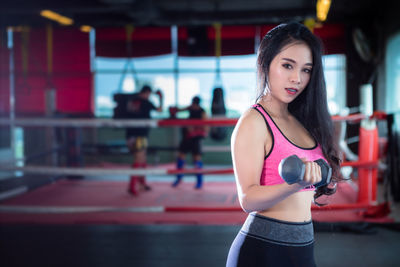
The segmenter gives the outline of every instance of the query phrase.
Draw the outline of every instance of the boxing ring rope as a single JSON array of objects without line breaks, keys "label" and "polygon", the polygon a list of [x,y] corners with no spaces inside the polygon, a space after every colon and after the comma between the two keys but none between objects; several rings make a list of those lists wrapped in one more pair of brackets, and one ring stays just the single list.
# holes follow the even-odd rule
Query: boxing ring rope
[{"label": "boxing ring rope", "polygon": [[193,174],[201,174],[208,175],[212,174],[225,175],[223,174],[229,175],[233,174],[233,169],[229,168],[225,169],[163,169],[137,168],[104,168],[82,167],[61,167],[39,166],[27,166],[23,167],[5,166],[1,166],[0,170],[9,171],[20,171],[30,173],[46,175],[80,175],[85,176],[108,175],[137,175],[135,176],[152,175],[158,176],[171,175],[184,174],[188,175]]},{"label": "boxing ring rope", "polygon": [[[230,174],[234,174],[233,168],[219,169],[161,169],[139,168],[131,169],[133,168],[106,168],[84,167],[62,167],[40,166],[27,166],[23,167],[5,166],[1,166],[0,170],[9,171],[19,171],[36,174],[51,175],[51,174],[60,175],[80,175],[85,176],[108,175],[134,175],[138,176],[147,175],[154,175],[158,176],[184,174],[188,175],[193,174],[201,174],[208,175],[215,174],[220,175],[224,174],[228,175]],[[346,162],[341,165],[344,166],[350,166],[358,168],[362,168],[371,169],[379,167],[379,162],[375,161],[371,161],[369,162]]]},{"label": "boxing ring rope", "polygon": [[[141,120],[119,119],[70,119],[62,118],[58,119],[50,118],[16,118],[14,121],[15,126],[26,127],[71,127],[92,128],[109,127],[116,128],[139,127],[148,127],[152,128],[161,127],[207,126],[233,126],[237,124],[238,119],[221,118],[211,118],[203,120],[199,119],[155,119]],[[0,170],[17,171],[40,174],[77,175],[155,175],[163,176],[165,175],[188,174],[201,174],[233,175],[233,168],[221,169],[185,169],[179,170],[175,169],[121,168],[111,168],[65,167],[29,166],[20,167],[12,166],[0,166]],[[182,206],[166,207],[158,206],[156,207],[147,207],[131,208],[129,212],[193,212],[220,211],[241,211],[241,207],[188,207]],[[375,202],[361,200],[356,203],[327,205],[321,207],[313,206],[311,210],[364,210],[376,206]],[[345,116],[332,116],[332,121],[342,121],[359,122],[365,119],[384,119],[387,115],[382,112],[376,112],[371,116],[367,116],[363,114],[353,114]],[[379,160],[360,160],[358,161],[343,162],[342,166],[349,166],[362,169],[371,170],[377,170],[380,165]],[[0,125],[10,125],[10,119],[0,119]]]},{"label": "boxing ring rope", "polygon": [[[203,126],[235,126],[238,120],[237,118],[219,118],[197,119],[117,119],[104,119],[94,118],[86,119],[64,118],[53,118],[33,117],[31,118],[17,118],[13,121],[15,126],[28,127],[71,127],[92,128],[109,127],[116,128],[139,127],[148,127],[152,128],[163,127]],[[367,118],[367,116],[360,114],[353,114],[345,116],[332,116],[332,121],[346,121],[357,122]],[[10,125],[12,120],[5,118],[0,118],[0,125]],[[381,118],[383,112],[376,112],[369,118]]]},{"label": "boxing ring rope", "polygon": [[[69,127],[92,128],[110,127],[113,128],[142,127],[148,127],[152,128],[163,127],[169,127],[176,126],[174,127],[193,126],[234,126],[237,122],[238,119],[223,119],[219,118],[199,119],[130,119],[99,119],[95,118],[91,119],[82,119],[62,118],[58,119],[50,118],[36,118],[18,118],[14,120],[15,126],[30,127]],[[9,125],[11,120],[3,118],[0,121],[0,125]]]},{"label": "boxing ring rope", "polygon": [[[216,206],[212,207],[190,206],[154,206],[132,207],[117,207],[105,206],[101,207],[93,206],[63,207],[41,206],[30,206],[0,205],[0,212],[29,213],[79,213],[102,212],[120,212],[143,213],[157,213],[172,212],[176,213],[181,212],[242,212],[241,207],[220,207]],[[311,207],[312,211],[354,210],[364,210],[370,208],[370,205],[354,203],[350,204],[335,204],[321,207],[313,206]]]}]

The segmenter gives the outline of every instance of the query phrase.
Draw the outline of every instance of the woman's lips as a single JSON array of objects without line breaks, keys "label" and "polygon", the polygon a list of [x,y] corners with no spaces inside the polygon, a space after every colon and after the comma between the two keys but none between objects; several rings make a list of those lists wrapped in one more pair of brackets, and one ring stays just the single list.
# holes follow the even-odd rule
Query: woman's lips
[{"label": "woman's lips", "polygon": [[295,95],[298,91],[298,89],[294,88],[285,88],[288,93],[288,94],[293,95]]}]

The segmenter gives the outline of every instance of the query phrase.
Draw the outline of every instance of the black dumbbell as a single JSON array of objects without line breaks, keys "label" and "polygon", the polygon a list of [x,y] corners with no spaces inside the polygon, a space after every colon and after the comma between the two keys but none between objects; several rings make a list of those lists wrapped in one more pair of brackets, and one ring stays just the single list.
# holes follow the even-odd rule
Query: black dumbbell
[{"label": "black dumbbell", "polygon": [[[293,184],[302,181],[304,177],[305,169],[305,165],[301,159],[297,155],[292,155],[280,161],[279,167],[279,173],[282,178],[289,184]],[[318,187],[324,186],[330,183],[331,179],[332,171],[331,167],[322,159],[317,159],[319,160],[313,161],[320,165],[322,180],[313,186]]]}]

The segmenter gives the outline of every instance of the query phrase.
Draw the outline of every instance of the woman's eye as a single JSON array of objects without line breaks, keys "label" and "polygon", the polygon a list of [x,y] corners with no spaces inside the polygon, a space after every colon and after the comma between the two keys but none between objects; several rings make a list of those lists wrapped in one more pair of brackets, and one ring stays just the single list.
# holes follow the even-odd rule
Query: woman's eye
[{"label": "woman's eye", "polygon": [[312,70],[310,69],[304,69],[304,72],[309,73],[311,73]]},{"label": "woman's eye", "polygon": [[286,63],[287,64],[283,64],[284,69],[285,68],[290,69],[293,67],[291,65]]}]

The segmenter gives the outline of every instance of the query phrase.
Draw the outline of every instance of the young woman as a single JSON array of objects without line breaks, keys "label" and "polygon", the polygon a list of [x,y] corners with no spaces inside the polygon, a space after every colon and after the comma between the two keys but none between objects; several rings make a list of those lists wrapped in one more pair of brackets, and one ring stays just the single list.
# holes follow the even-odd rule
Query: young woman
[{"label": "young woman", "polygon": [[[228,255],[227,266],[231,267],[236,266],[315,266],[313,247],[314,241],[311,214],[311,204],[315,199],[324,194],[329,195],[335,192],[335,184],[340,179],[339,158],[334,142],[332,122],[327,107],[326,92],[322,64],[322,44],[303,24],[292,22],[277,26],[267,33],[260,45],[257,58],[258,95],[256,104],[241,116],[232,135],[232,158],[240,203],[243,209],[249,216],[233,242]],[[301,158],[305,166],[304,178],[301,182],[289,185],[279,175],[278,167],[281,160],[294,154]],[[321,180],[321,168],[313,161],[323,158],[332,168],[332,185],[316,189],[313,185]]]}]

